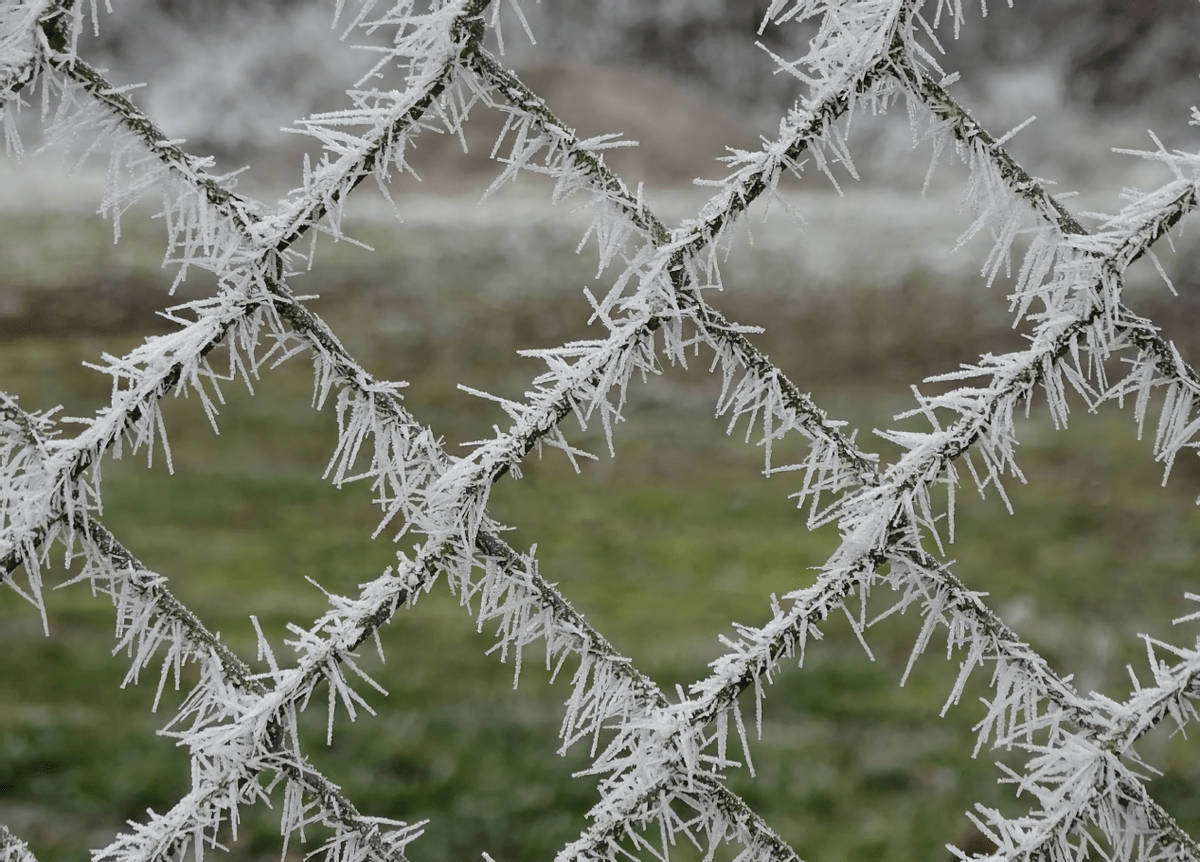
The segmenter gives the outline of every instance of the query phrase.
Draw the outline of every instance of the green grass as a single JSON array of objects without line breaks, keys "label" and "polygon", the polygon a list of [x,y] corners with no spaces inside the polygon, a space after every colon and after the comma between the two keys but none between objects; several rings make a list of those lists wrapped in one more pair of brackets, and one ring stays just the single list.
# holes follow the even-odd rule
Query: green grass
[{"label": "green grass", "polygon": [[[761,454],[711,419],[714,390],[701,368],[636,385],[611,461],[595,429],[573,436],[602,455],[578,474],[553,453],[495,488],[492,510],[518,548],[536,544],[542,570],[610,640],[669,691],[703,676],[731,622],[762,623],[770,597],[806,585],[837,542],[832,528],[809,534],[789,500],[795,476],[762,477]],[[334,419],[311,409],[306,361],[296,359],[263,379],[254,398],[230,384],[215,438],[194,399],[166,403],[176,474],[130,459],[105,466],[105,523],[233,648],[252,658],[254,613],[279,646],[288,622],[306,623],[324,611],[324,595],[304,579],[347,593],[395,560],[388,538],[369,539],[378,517],[366,487],[334,488],[320,478],[334,439]],[[514,692],[512,667],[484,654],[492,642],[442,585],[384,630],[385,665],[365,652],[364,663],[390,694],[366,693],[379,717],[338,718],[332,747],[324,747],[324,704],[312,706],[304,725],[315,761],[368,813],[430,823],[410,854],[414,860],[548,859],[587,824],[583,814],[596,799],[595,779],[570,777],[588,764],[586,748],[555,754],[565,681],[550,686],[535,646]],[[996,606],[1062,670],[1118,696],[1129,688],[1123,663],[1138,660],[1140,630],[1187,642],[1191,631],[1168,631],[1184,590],[1194,589],[1200,519],[1193,504],[1200,468],[1185,458],[1166,490],[1127,414],[1080,415],[1061,432],[1037,412],[1022,427],[1021,462],[1031,483],[1008,483],[1016,514],[962,490],[954,569],[973,588],[990,591]],[[870,639],[873,663],[838,619],[799,669],[791,666],[766,693],[763,739],[752,747],[757,776],[738,770],[731,782],[806,859],[927,861],[946,857],[942,844],[964,836],[971,804],[1014,806],[988,753],[970,758],[988,674],[977,673],[961,705],[938,717],[958,666],[936,642],[903,689],[898,686],[919,621],[912,613],[881,624]],[[0,596],[0,820],[28,839],[42,862],[83,858],[130,818],[169,807],[188,787],[186,755],[156,734],[182,696],[169,691],[157,715],[150,713],[155,679],[122,689],[127,659],[112,655],[112,614],[107,600],[75,585],[48,595],[51,635],[43,638],[35,612],[9,592]],[[360,260],[336,246],[313,276],[330,320],[373,371],[410,380],[409,406],[455,447],[504,421],[493,406],[453,390],[455,382],[518,396],[535,367],[512,350],[579,336],[584,307],[573,285],[551,304],[545,268],[568,266],[584,281],[588,267],[552,234],[529,244],[543,256],[521,264],[492,251],[494,236],[442,273],[419,242]],[[914,353],[897,342],[866,363],[843,362],[857,342],[843,331],[856,312],[903,327],[915,304],[796,302],[765,318],[753,295],[727,303],[740,319],[773,320],[763,344],[836,415],[851,419],[864,443],[911,399],[894,382],[948,367],[995,334],[966,303],[963,320]],[[0,341],[0,381],[30,409],[64,404],[84,415],[106,401],[107,386],[78,362],[138,343],[128,331],[54,336],[48,330]],[[1200,827],[1200,760],[1183,740],[1153,738],[1143,751],[1165,774],[1152,782],[1162,802],[1189,827]],[[233,858],[278,858],[279,839],[272,811],[251,811]],[[511,284],[474,286],[502,265]],[[919,272],[895,279],[901,293],[918,289]],[[406,272],[412,279],[392,285],[386,272]]]}]

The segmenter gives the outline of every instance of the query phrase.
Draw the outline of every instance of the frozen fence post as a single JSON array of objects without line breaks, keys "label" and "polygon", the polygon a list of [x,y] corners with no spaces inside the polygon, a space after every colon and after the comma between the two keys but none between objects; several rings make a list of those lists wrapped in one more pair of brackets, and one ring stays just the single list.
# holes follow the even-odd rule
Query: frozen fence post
[{"label": "frozen fence post", "polygon": [[[335,16],[343,27],[394,33],[373,71],[346,93],[351,107],[299,122],[325,149],[325,158],[305,170],[299,191],[273,208],[238,194],[202,160],[179,148],[76,51],[82,29],[101,25],[94,5],[65,0],[0,0],[0,89],[10,150],[20,153],[15,112],[45,98],[49,136],[82,139],[111,151],[111,184],[101,205],[115,219],[149,188],[162,191],[174,262],[216,274],[217,292],[176,311],[177,330],[103,362],[113,384],[112,404],[71,437],[52,416],[25,412],[11,396],[0,395],[0,551],[4,581],[40,612],[49,550],[57,543],[83,562],[80,576],[115,601],[119,643],[132,649],[131,682],[152,662],[198,665],[199,680],[168,727],[192,753],[192,790],[174,806],[119,834],[97,859],[170,859],[216,846],[241,809],[274,791],[285,839],[313,822],[330,827],[326,856],[338,860],[402,860],[421,827],[364,814],[300,750],[296,716],[323,682],[328,688],[329,723],[339,702],[352,714],[366,705],[355,686],[373,683],[355,664],[353,651],[442,577],[477,600],[478,619],[498,624],[504,652],[542,640],[552,662],[574,662],[561,745],[603,735],[590,771],[603,776],[591,821],[558,859],[614,860],[628,852],[666,857],[676,841],[691,841],[710,855],[730,841],[740,862],[792,860],[797,855],[724,780],[724,772],[749,759],[742,694],[756,707],[765,683],[805,651],[818,624],[880,586],[893,590],[895,608],[918,607],[924,620],[914,660],[940,628],[965,657],[953,701],[976,666],[991,664],[993,693],[978,744],[1033,746],[1021,780],[1030,809],[1016,819],[980,807],[973,819],[999,848],[989,859],[1077,860],[1093,849],[1118,859],[1200,860],[1200,848],[1155,801],[1142,779],[1132,745],[1164,719],[1183,725],[1194,718],[1200,651],[1157,643],[1149,680],[1126,703],[1078,693],[925,547],[940,542],[935,488],[954,489],[962,462],[982,490],[1016,468],[1014,414],[1041,390],[1056,420],[1066,423],[1068,390],[1095,407],[1130,396],[1140,424],[1151,393],[1163,393],[1155,453],[1166,465],[1197,440],[1200,378],[1153,326],[1130,311],[1122,299],[1123,272],[1197,206],[1199,156],[1161,151],[1147,155],[1170,166],[1174,180],[1128,204],[1091,233],[953,100],[928,44],[931,36],[963,24],[960,0],[773,0],[762,27],[816,26],[804,57],[776,59],[808,88],[760,151],[732,153],[729,176],[695,218],[669,228],[604,163],[605,137],[581,141],[484,44],[502,5],[485,0],[338,1]],[[611,449],[630,378],[704,345],[724,385],[717,411],[761,434],[770,464],[771,442],[796,434],[808,444],[798,496],[812,527],[836,521],[843,541],[813,582],[783,597],[763,627],[743,627],[708,675],[675,702],[623,657],[539,573],[535,560],[507,546],[485,508],[494,483],[544,445],[579,455],[558,427],[569,414],[600,419]],[[888,432],[905,453],[890,466],[859,446],[704,297],[721,283],[717,253],[752,202],[778,196],[781,176],[850,162],[848,117],[902,102],[936,149],[954,151],[970,171],[966,198],[996,242],[985,269],[995,275],[1020,232],[1033,236],[1017,277],[1015,312],[1034,325],[1029,347],[934,378],[967,383],[915,406],[934,426],[928,433]],[[288,286],[300,239],[314,230],[340,236],[346,199],[364,179],[385,183],[407,168],[407,145],[426,128],[456,132],[479,109],[506,113],[496,186],[530,169],[554,178],[554,199],[588,199],[603,267],[617,270],[614,289],[593,305],[605,337],[537,352],[547,365],[522,403],[504,401],[512,424],[462,457],[451,456],[399,400],[398,385],[375,379]],[[159,401],[178,389],[198,394],[214,423],[217,380],[253,376],[263,362],[302,353],[313,359],[318,404],[333,403],[341,433],[328,470],[334,482],[369,479],[389,523],[420,540],[414,550],[295,636],[296,662],[282,666],[260,632],[270,673],[256,675],[97,519],[102,457],[167,442]],[[32,859],[22,841],[0,826],[4,859]],[[227,345],[231,369],[223,376],[208,361],[217,343]],[[1109,379],[1114,356],[1126,360],[1121,378]]]}]

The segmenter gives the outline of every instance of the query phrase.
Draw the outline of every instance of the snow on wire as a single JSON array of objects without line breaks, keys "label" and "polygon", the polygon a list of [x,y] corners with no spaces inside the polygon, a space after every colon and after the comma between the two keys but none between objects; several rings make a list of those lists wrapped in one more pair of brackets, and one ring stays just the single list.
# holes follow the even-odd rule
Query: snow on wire
[{"label": "snow on wire", "polygon": [[[1166,470],[1200,430],[1200,376],[1122,298],[1123,273],[1198,204],[1200,156],[1157,151],[1176,179],[1133,200],[1090,233],[952,99],[931,45],[964,24],[961,0],[773,0],[761,27],[811,25],[816,32],[804,57],[774,59],[807,90],[760,151],[732,151],[728,175],[696,218],[670,229],[604,163],[609,137],[580,140],[483,43],[500,25],[500,4],[485,0],[338,0],[333,19],[347,33],[387,30],[395,35],[372,71],[347,92],[354,107],[299,120],[298,129],[322,142],[326,156],[304,170],[302,187],[273,209],[236,193],[210,162],[185,152],[75,51],[81,32],[102,25],[94,0],[0,0],[0,85],[8,150],[21,156],[17,112],[40,107],[47,139],[110,152],[109,185],[101,204],[119,234],[120,214],[150,191],[161,195],[179,281],[194,267],[216,274],[217,293],[169,310],[178,329],[94,366],[112,378],[111,404],[71,438],[52,414],[31,414],[0,392],[0,549],[4,581],[42,613],[43,573],[56,543],[83,563],[77,579],[112,597],[119,645],[131,658],[127,682],[157,664],[159,690],[190,661],[200,676],[166,730],[191,752],[192,790],[167,812],[150,816],[95,855],[104,860],[174,859],[218,846],[225,829],[236,835],[241,807],[280,793],[283,841],[315,822],[329,827],[328,860],[402,860],[422,827],[363,814],[305,757],[296,716],[325,682],[330,733],[337,710],[370,710],[355,686],[375,684],[355,664],[355,650],[406,607],[443,577],[480,624],[497,624],[498,652],[515,656],[539,639],[555,674],[574,661],[561,732],[562,750],[590,739],[593,774],[603,777],[590,824],[557,859],[613,860],[631,851],[665,857],[680,839],[708,853],[732,841],[739,862],[795,860],[796,854],[723,779],[726,769],[751,764],[743,705],[761,719],[762,685],[804,654],[825,618],[843,611],[865,644],[867,623],[852,607],[881,585],[894,591],[894,611],[916,606],[925,621],[911,660],[944,628],[949,646],[965,654],[951,704],[976,666],[991,665],[993,694],[976,745],[1025,746],[1032,754],[1018,780],[1036,806],[1017,819],[980,807],[972,817],[999,848],[988,859],[1076,859],[1093,847],[1117,859],[1200,860],[1200,848],[1150,796],[1133,745],[1160,721],[1189,722],[1200,687],[1200,651],[1148,640],[1151,677],[1126,703],[1077,692],[925,547],[953,537],[954,493],[963,464],[981,490],[1016,474],[1014,414],[1041,390],[1057,423],[1066,423],[1068,390],[1094,406],[1131,397],[1140,426],[1154,390],[1164,391],[1154,447]],[[702,345],[724,384],[716,412],[763,442],[768,472],[797,470],[809,528],[836,522],[843,540],[813,583],[772,602],[772,620],[762,627],[742,626],[708,676],[674,702],[595,631],[540,574],[536,560],[507,546],[485,507],[495,482],[545,445],[582,458],[558,427],[569,416],[602,424],[611,453],[630,382]],[[1012,310],[1035,326],[1028,347],[933,379],[965,381],[942,396],[918,395],[913,414],[930,418],[929,433],[886,432],[905,454],[884,468],[751,343],[751,328],[728,321],[708,304],[704,291],[722,286],[718,259],[737,221],[759,197],[788,203],[776,190],[781,176],[840,164],[855,174],[847,139],[854,112],[883,111],[902,101],[936,153],[949,147],[969,169],[966,197],[977,217],[968,234],[989,230],[996,241],[983,273],[994,279],[1020,233],[1031,238],[1018,273]],[[456,458],[405,408],[397,385],[373,378],[287,284],[304,259],[296,244],[313,230],[339,237],[346,199],[364,179],[386,184],[408,168],[406,147],[425,129],[458,133],[472,110],[507,115],[493,155],[502,166],[492,189],[528,170],[553,178],[553,201],[586,197],[603,269],[618,270],[612,290],[591,302],[606,337],[533,352],[547,364],[523,402],[502,401],[512,426]],[[305,352],[313,361],[315,405],[334,404],[340,436],[326,473],[336,483],[368,481],[381,505],[380,528],[420,541],[353,597],[330,596],[330,609],[307,629],[293,625],[295,663],[282,665],[260,630],[258,650],[271,672],[256,675],[98,520],[102,458],[158,448],[171,460],[160,402],[168,393],[196,393],[215,427],[221,381],[255,382],[260,369]],[[808,442],[800,463],[773,464],[771,443],[795,434]],[[0,826],[4,859],[33,859],[21,839]],[[230,367],[214,369],[208,356],[221,343]],[[1127,360],[1121,379],[1108,379],[1116,355]]]}]

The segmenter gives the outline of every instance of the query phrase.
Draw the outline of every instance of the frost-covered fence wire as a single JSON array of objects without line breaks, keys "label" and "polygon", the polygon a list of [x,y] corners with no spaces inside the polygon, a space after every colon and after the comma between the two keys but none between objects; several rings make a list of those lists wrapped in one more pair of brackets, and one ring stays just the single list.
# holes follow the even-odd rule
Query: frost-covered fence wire
[{"label": "frost-covered fence wire", "polygon": [[[97,859],[171,859],[217,846],[244,806],[274,796],[285,840],[313,822],[328,825],[327,859],[402,859],[421,829],[359,811],[301,750],[296,716],[324,683],[330,730],[337,710],[369,709],[356,687],[374,684],[356,665],[355,651],[369,639],[382,651],[379,629],[443,577],[482,623],[496,624],[502,656],[542,640],[548,665],[572,676],[561,732],[562,748],[589,743],[601,794],[580,837],[558,859],[664,855],[680,840],[710,852],[732,841],[738,860],[789,860],[797,855],[723,780],[727,770],[751,763],[743,705],[758,714],[764,684],[804,653],[826,617],[843,610],[865,643],[867,596],[879,585],[894,591],[894,610],[916,605],[924,620],[913,660],[941,628],[963,658],[953,702],[976,667],[990,664],[992,693],[977,745],[1024,746],[1031,755],[1017,778],[1032,804],[1020,818],[981,808],[970,816],[999,848],[987,859],[1075,859],[1092,852],[1120,859],[1199,860],[1200,848],[1151,797],[1133,744],[1161,721],[1184,725],[1194,717],[1200,651],[1149,640],[1150,677],[1126,703],[1076,691],[930,551],[953,537],[954,493],[963,467],[982,491],[1016,473],[1014,415],[1041,390],[1057,422],[1067,421],[1069,390],[1093,407],[1129,398],[1140,426],[1156,390],[1161,397],[1154,447],[1166,470],[1200,430],[1200,379],[1169,342],[1122,302],[1122,273],[1196,206],[1200,156],[1155,151],[1176,179],[1134,198],[1090,233],[951,98],[935,47],[964,23],[959,0],[775,0],[761,27],[813,26],[807,54],[776,59],[807,91],[760,150],[729,155],[729,175],[696,217],[670,229],[603,162],[609,136],[580,141],[483,44],[500,26],[500,7],[489,0],[338,0],[333,21],[346,34],[392,32],[373,70],[347,92],[352,107],[298,122],[326,151],[304,170],[301,189],[273,209],[236,193],[210,162],[183,151],[77,53],[81,32],[103,24],[95,5],[66,0],[0,0],[0,84],[8,149],[21,155],[17,112],[40,109],[48,138],[110,152],[110,183],[101,206],[114,219],[149,191],[161,195],[179,280],[194,266],[217,275],[217,293],[170,309],[177,328],[99,366],[112,378],[112,404],[71,437],[52,414],[26,413],[10,395],[0,396],[0,542],[5,582],[42,613],[43,573],[56,543],[83,562],[78,579],[113,597],[120,646],[132,657],[128,681],[157,664],[159,689],[189,661],[200,676],[166,730],[191,752],[192,790],[173,807],[119,834]],[[602,423],[611,452],[630,380],[703,345],[723,383],[717,412],[761,437],[768,471],[797,471],[796,496],[812,527],[836,521],[843,539],[814,582],[775,601],[766,626],[743,626],[706,678],[672,700],[597,633],[540,574],[535,560],[505,544],[485,508],[494,483],[546,445],[583,458],[558,427],[569,416]],[[918,396],[912,415],[928,417],[930,432],[887,432],[905,454],[885,467],[754,347],[747,327],[726,320],[707,304],[704,291],[722,286],[718,256],[747,207],[763,196],[788,204],[776,189],[783,174],[853,166],[847,137],[854,112],[887,110],[902,102],[936,153],[951,148],[970,170],[966,196],[977,216],[967,235],[988,230],[996,239],[984,276],[1000,273],[1019,234],[1032,237],[1017,274],[1012,310],[1034,327],[1028,347],[934,379],[964,382],[939,397]],[[425,129],[459,132],[473,109],[505,112],[495,187],[527,170],[551,176],[554,200],[585,196],[603,268],[616,272],[612,290],[591,302],[606,337],[536,352],[547,364],[523,402],[502,401],[512,425],[461,458],[450,455],[403,405],[399,385],[375,379],[287,286],[309,232],[340,236],[345,199],[364,179],[386,184],[407,167],[407,145]],[[418,540],[412,552],[295,635],[293,663],[282,662],[260,632],[259,652],[271,671],[256,675],[98,520],[101,459],[156,446],[171,460],[159,400],[184,389],[198,395],[215,425],[220,380],[255,380],[259,369],[299,354],[313,361],[316,404],[332,403],[341,433],[327,471],[333,482],[368,481],[382,506],[380,529]],[[800,464],[774,464],[770,444],[796,433],[809,445]],[[0,827],[5,859],[33,858],[19,838]],[[208,356],[225,344],[230,367],[214,369]]]}]

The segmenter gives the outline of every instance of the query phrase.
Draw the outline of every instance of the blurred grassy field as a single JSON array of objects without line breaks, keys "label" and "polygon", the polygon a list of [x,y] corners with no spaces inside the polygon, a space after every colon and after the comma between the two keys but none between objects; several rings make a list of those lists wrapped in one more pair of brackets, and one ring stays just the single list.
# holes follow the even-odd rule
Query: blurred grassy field
[{"label": "blurred grassy field", "polygon": [[[699,363],[636,386],[611,461],[594,429],[574,436],[602,456],[578,475],[552,455],[495,489],[493,509],[518,547],[537,545],[542,569],[599,629],[669,691],[703,675],[731,621],[765,621],[769,597],[808,583],[838,538],[830,529],[810,535],[788,500],[790,475],[762,478],[760,452],[710,418],[716,390]],[[311,410],[309,369],[301,357],[264,376],[255,397],[230,384],[215,438],[194,399],[166,404],[176,475],[126,460],[105,465],[105,523],[229,644],[250,657],[253,613],[278,641],[288,621],[305,623],[324,611],[324,598],[306,576],[334,591],[352,591],[395,559],[387,540],[368,540],[378,517],[365,487],[333,488],[320,477],[336,436],[332,416]],[[313,757],[366,813],[431,822],[409,854],[415,860],[547,860],[586,825],[583,815],[596,798],[594,779],[570,777],[588,764],[585,750],[555,755],[564,684],[550,685],[532,650],[516,692],[510,667],[483,653],[492,643],[442,586],[383,631],[388,663],[363,659],[390,695],[366,694],[380,716],[338,721],[332,747],[323,748],[324,707],[310,713]],[[1125,662],[1139,662],[1138,631],[1190,642],[1192,631],[1168,631],[1186,589],[1196,590],[1199,464],[1184,458],[1166,489],[1128,414],[1077,415],[1069,431],[1055,431],[1037,408],[1022,426],[1021,462],[1030,484],[1008,483],[1014,516],[996,499],[961,493],[954,569],[1085,690],[1128,691]],[[752,748],[758,777],[737,773],[730,781],[799,852],[811,860],[933,860],[945,858],[944,842],[964,838],[972,803],[1012,807],[989,752],[970,758],[987,673],[978,673],[961,705],[938,717],[958,665],[933,647],[904,688],[897,686],[919,623],[911,614],[877,626],[870,662],[843,623],[834,620],[802,669],[788,669],[766,694],[763,740]],[[550,212],[480,215],[448,205],[427,210],[401,228],[363,224],[357,233],[378,251],[325,244],[312,273],[296,282],[371,371],[410,382],[407,404],[455,450],[505,419],[493,405],[454,390],[457,382],[516,398],[538,367],[513,352],[588,335],[581,285],[596,280],[588,255],[575,255],[577,218]],[[113,655],[109,602],[77,586],[49,594],[50,638],[31,608],[6,591],[0,601],[0,819],[28,840],[42,862],[79,859],[149,807],[162,811],[188,788],[186,755],[155,733],[181,698],[172,693],[153,716],[153,681],[121,690],[126,658]],[[770,324],[759,343],[833,415],[850,420],[864,442],[912,402],[906,384],[977,356],[1023,343],[1008,327],[1002,285],[987,293],[957,270],[938,270],[889,239],[898,264],[821,247],[821,230],[838,228],[836,211],[796,244],[766,235],[731,255],[722,305],[737,321]],[[70,415],[86,415],[107,400],[105,380],[79,363],[130,348],[159,326],[152,312],[162,299],[160,226],[134,216],[115,250],[105,242],[110,226],[82,216],[54,215],[55,244],[38,241],[45,223],[5,214],[0,249],[0,384],[30,410],[62,403]],[[1153,780],[1160,799],[1183,824],[1200,828],[1200,760],[1182,739],[1154,738],[1142,752],[1165,774]],[[232,859],[278,858],[277,822],[266,811],[251,812]],[[1170,315],[1181,338],[1195,330],[1196,309],[1183,302]],[[1166,308],[1149,287],[1141,300],[1149,311]]]}]

